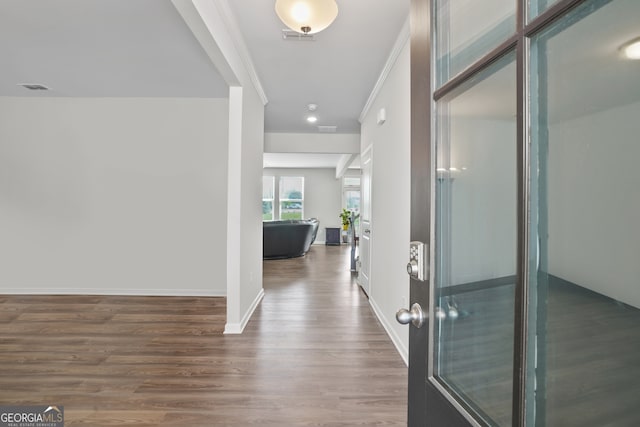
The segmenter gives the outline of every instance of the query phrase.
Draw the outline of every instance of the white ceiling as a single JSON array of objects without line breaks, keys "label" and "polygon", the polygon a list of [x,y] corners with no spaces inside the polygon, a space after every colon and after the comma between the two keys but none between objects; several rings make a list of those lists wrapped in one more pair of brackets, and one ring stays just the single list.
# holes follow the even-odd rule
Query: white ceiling
[{"label": "white ceiling", "polygon": [[[233,0],[229,3],[237,19],[269,101],[265,111],[265,127],[267,132],[317,132],[316,125],[337,125],[337,133],[360,133],[358,118],[376,82],[394,43],[409,13],[409,0],[337,0],[339,11],[337,18],[327,29],[315,35],[315,41],[285,41],[282,37],[282,29],[286,28],[274,11],[275,0]],[[306,105],[310,103],[316,103],[318,121],[314,126],[305,122]]]},{"label": "white ceiling", "polygon": [[[0,5],[0,96],[111,97],[228,97],[228,88],[170,1],[164,0],[1,0]],[[31,91],[16,85],[20,83],[39,83],[52,88],[49,92]]]},{"label": "white ceiling", "polygon": [[[275,0],[234,0],[229,2],[269,101],[265,108],[265,132],[318,133],[317,126],[337,126],[336,133],[360,133],[360,124],[358,120],[402,28],[408,18],[410,0],[341,0],[337,0],[339,11],[337,18],[327,29],[315,35],[313,41],[292,41],[283,39],[282,30],[287,28],[278,18],[274,10]],[[341,154],[264,153],[264,167],[291,168],[336,168],[341,158]],[[305,119],[309,113],[306,106],[314,102],[318,107],[314,114],[319,119],[316,124],[308,124]],[[360,167],[355,161],[351,167]]]},{"label": "white ceiling", "polygon": [[[169,0],[0,0],[0,96],[101,97],[228,97],[228,89],[209,59]],[[338,133],[360,133],[359,117],[400,31],[408,16],[410,0],[338,0],[339,14],[334,23],[311,42],[283,41],[281,31],[285,27],[276,16],[274,8],[275,0],[228,0],[248,48],[269,101],[265,111],[265,132],[318,133],[317,125],[336,125]],[[335,167],[340,156],[336,154],[331,159],[310,154],[270,161],[291,166],[294,157],[298,167]],[[318,104],[316,125],[310,125],[305,121],[306,105],[312,102]],[[51,88],[49,92],[31,91],[17,85],[20,83],[39,83]]]},{"label": "white ceiling", "polygon": [[[136,97],[227,97],[228,89],[170,0],[0,0],[0,96]],[[335,22],[312,42],[285,42],[280,35],[283,26],[274,12],[274,0],[229,0],[269,101],[265,113],[266,132],[317,133],[316,125],[338,125],[338,133],[359,133],[358,118],[390,52],[392,46],[408,15],[409,0],[337,0],[340,11]],[[570,76],[572,84],[558,79],[550,81],[551,121],[561,120],[610,107],[617,104],[635,102],[640,96],[640,85],[634,84],[639,71],[640,61],[623,61],[616,50],[622,43],[638,36],[637,14],[624,12],[640,8],[638,0],[618,0],[549,42],[549,62]],[[340,153],[321,156],[284,153],[279,160],[277,155],[268,155],[264,163],[278,167],[335,167]],[[486,85],[496,102],[469,105],[468,115],[480,111],[510,117],[513,110],[509,102],[500,102],[513,88]],[[305,106],[312,102],[318,104],[318,123],[311,125],[305,122]],[[53,89],[48,92],[35,92],[19,87],[17,83],[41,83]],[[592,83],[598,75],[616,76],[594,88]],[[569,100],[572,105],[564,105],[562,100]],[[584,107],[577,112],[575,105]]]},{"label": "white ceiling", "polygon": [[640,36],[640,0],[618,0],[607,4],[582,20],[549,39],[547,43],[548,85],[549,122],[560,122],[614,108],[640,102],[640,61],[624,59],[619,50],[622,45]]}]

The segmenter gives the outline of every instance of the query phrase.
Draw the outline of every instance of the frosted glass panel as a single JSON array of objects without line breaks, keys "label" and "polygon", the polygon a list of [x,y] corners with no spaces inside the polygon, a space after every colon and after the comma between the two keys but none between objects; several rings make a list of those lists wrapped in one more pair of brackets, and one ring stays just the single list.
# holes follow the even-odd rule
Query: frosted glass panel
[{"label": "frosted glass panel", "polygon": [[558,2],[558,0],[530,0],[530,14],[529,12],[530,21],[536,17],[547,9],[554,4]]},{"label": "frosted glass panel", "polygon": [[514,34],[516,27],[515,10],[516,0],[436,0],[436,34],[437,78],[438,86],[442,85],[503,42]]}]

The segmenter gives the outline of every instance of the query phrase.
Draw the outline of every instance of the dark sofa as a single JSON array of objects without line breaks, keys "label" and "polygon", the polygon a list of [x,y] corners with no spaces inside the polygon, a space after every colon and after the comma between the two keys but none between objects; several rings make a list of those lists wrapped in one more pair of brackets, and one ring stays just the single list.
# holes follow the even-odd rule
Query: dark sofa
[{"label": "dark sofa", "polygon": [[295,220],[263,221],[263,259],[273,259],[297,257],[302,256],[309,250],[310,246],[315,240],[318,231],[319,223],[317,219],[313,218],[308,220]]}]

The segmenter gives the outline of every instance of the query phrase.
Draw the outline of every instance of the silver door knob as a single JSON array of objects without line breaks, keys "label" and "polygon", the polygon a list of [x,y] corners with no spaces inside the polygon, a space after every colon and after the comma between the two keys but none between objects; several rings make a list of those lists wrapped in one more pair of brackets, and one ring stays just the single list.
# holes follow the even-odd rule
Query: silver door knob
[{"label": "silver door knob", "polygon": [[414,303],[409,310],[401,309],[396,313],[396,317],[397,321],[401,324],[408,324],[410,321],[415,327],[420,328],[425,322],[427,317],[418,303]]}]

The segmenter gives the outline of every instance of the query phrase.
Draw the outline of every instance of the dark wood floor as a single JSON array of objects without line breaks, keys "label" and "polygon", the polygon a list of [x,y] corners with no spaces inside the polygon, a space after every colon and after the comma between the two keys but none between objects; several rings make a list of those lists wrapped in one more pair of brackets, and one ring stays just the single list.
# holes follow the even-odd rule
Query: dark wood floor
[{"label": "dark wood floor", "polygon": [[222,336],[225,319],[225,299],[209,298],[75,296],[0,296],[0,404],[64,405],[66,426],[342,426],[406,425],[406,368],[349,273],[347,248],[317,246],[304,258],[264,262],[265,299],[241,336]]},{"label": "dark wood floor", "polygon": [[[537,425],[555,427],[640,427],[640,310],[620,303],[579,286],[555,279],[549,285],[548,304],[543,311],[546,318],[539,330],[538,345],[541,352],[538,356],[538,421]],[[444,343],[440,360],[442,372],[453,388],[463,393],[500,426],[511,426],[511,415],[514,287],[510,285],[469,292],[455,296],[460,308],[468,311],[468,315],[453,321],[445,319],[441,332]]]},{"label": "dark wood floor", "polygon": [[584,427],[640,427],[640,310],[575,285],[556,280],[550,284],[545,335],[547,343],[544,359],[546,363],[546,426]]}]

